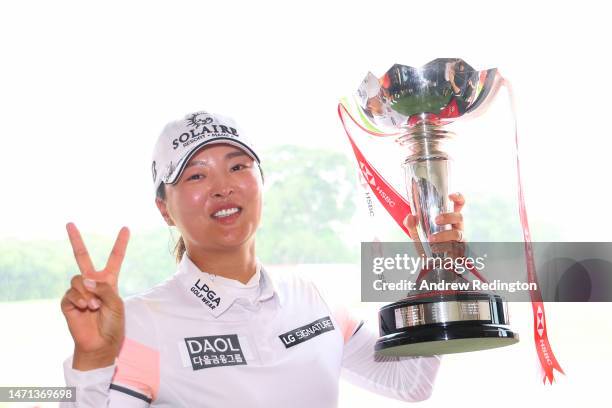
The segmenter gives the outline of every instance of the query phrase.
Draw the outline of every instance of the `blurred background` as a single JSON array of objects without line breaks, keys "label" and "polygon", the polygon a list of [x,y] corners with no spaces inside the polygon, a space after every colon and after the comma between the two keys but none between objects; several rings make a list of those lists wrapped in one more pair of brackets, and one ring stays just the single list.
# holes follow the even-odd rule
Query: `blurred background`
[{"label": "blurred background", "polygon": [[[96,265],[101,267],[122,224],[133,231],[119,285],[124,296],[141,291],[170,276],[176,267],[171,253],[179,234],[165,226],[155,207],[150,171],[151,150],[164,123],[200,109],[235,116],[259,147],[266,176],[263,222],[257,237],[258,257],[278,273],[291,269],[309,277],[356,310],[375,331],[377,304],[359,302],[359,244],[373,236],[390,240],[406,239],[393,223],[370,224],[353,157],[335,109],[340,98],[353,93],[369,70],[379,77],[395,62],[418,67],[437,57],[460,57],[479,70],[496,66],[513,84],[519,130],[521,169],[532,236],[535,241],[610,241],[610,222],[606,205],[612,197],[609,182],[608,100],[612,86],[607,73],[612,61],[607,40],[612,34],[604,5],[594,1],[573,2],[399,1],[276,2],[218,1],[131,2],[25,1],[0,4],[0,170],[4,177],[0,202],[0,295],[0,385],[63,385],[61,363],[72,351],[72,343],[58,303],[77,268],[64,230],[69,220],[79,226]],[[501,407],[538,402],[570,404],[607,401],[606,367],[612,362],[610,304],[547,304],[549,338],[564,371],[553,387],[542,386],[532,336],[530,304],[511,304],[513,327],[523,336],[520,345],[505,349],[444,357],[433,396],[423,406],[491,404]],[[522,240],[518,223],[512,119],[506,94],[502,94],[486,119],[455,127],[458,134],[474,135],[471,147],[461,154],[474,160],[457,162],[459,177],[454,186],[466,195],[466,229],[468,240]],[[404,404],[368,393],[342,381],[340,406],[400,406]],[[402,191],[400,163],[377,152],[371,156]]]}]

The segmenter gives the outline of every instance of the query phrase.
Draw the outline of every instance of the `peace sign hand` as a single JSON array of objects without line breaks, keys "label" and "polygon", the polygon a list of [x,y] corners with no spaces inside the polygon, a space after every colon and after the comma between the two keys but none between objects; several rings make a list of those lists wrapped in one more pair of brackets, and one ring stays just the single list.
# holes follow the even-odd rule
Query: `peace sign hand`
[{"label": "peace sign hand", "polygon": [[66,320],[75,344],[73,360],[73,368],[81,370],[89,370],[108,366],[114,363],[122,344],[124,336],[124,309],[123,302],[118,293],[118,279],[121,265],[124,258],[129,237],[129,231],[127,227],[123,227],[119,233],[106,265],[101,271],[96,271],[84,243],[78,230],[73,223],[68,223],[66,226],[72,248],[81,274],[73,276],[71,280],[71,286],[67,291],[61,301],[61,308]]}]

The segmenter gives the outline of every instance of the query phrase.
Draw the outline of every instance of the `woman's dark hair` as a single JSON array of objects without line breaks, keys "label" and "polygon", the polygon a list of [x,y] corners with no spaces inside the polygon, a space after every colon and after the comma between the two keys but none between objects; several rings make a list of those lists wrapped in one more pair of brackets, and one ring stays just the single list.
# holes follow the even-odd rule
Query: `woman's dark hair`
[{"label": "woman's dark hair", "polygon": [[[182,236],[180,236],[178,241],[175,246],[174,251],[175,258],[177,263],[179,263],[186,249]],[[163,201],[167,200],[166,199],[165,183],[162,182],[158,188],[156,192],[156,197]]]},{"label": "woman's dark hair", "polygon": [[[180,262],[186,249],[184,241],[182,236],[181,236],[175,246],[174,251],[175,258],[177,263]],[[165,183],[162,182],[158,188],[156,192],[156,197],[163,201],[167,200],[166,199]],[[264,181],[264,175],[262,167],[258,165],[262,179],[262,184]]]}]

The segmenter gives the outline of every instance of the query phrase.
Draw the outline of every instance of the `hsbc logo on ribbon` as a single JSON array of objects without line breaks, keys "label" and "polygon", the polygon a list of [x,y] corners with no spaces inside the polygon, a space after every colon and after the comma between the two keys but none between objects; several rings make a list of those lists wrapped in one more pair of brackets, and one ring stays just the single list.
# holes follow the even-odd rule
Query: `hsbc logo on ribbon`
[{"label": "hsbc logo on ribbon", "polygon": [[541,308],[542,307],[538,305],[537,312],[537,318],[536,325],[537,331],[540,337],[542,337],[544,332],[544,328],[543,313]]},{"label": "hsbc logo on ribbon", "polygon": [[376,186],[375,178],[374,177],[370,170],[363,162],[359,162],[360,167],[363,174],[368,183],[373,186]]}]

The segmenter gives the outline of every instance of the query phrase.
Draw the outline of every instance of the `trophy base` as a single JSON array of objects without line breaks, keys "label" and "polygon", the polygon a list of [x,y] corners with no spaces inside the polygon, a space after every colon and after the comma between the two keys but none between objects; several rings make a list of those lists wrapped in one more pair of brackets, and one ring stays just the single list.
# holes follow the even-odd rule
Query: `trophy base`
[{"label": "trophy base", "polygon": [[378,354],[385,356],[427,356],[475,351],[497,348],[511,345],[519,342],[519,336],[509,328],[507,312],[505,304],[500,296],[483,293],[464,293],[452,295],[441,295],[407,299],[387,305],[379,313],[380,328],[381,336],[376,343],[375,350]]},{"label": "trophy base", "polygon": [[481,325],[476,324],[464,326],[429,327],[402,333],[393,334],[380,338],[375,345],[376,354],[387,356],[427,356],[458,353],[476,351],[497,348],[512,345],[519,341],[518,335],[506,327],[494,325]]}]

